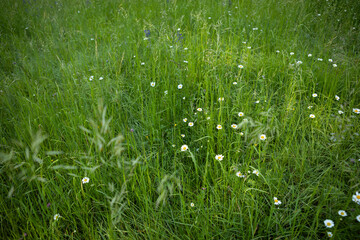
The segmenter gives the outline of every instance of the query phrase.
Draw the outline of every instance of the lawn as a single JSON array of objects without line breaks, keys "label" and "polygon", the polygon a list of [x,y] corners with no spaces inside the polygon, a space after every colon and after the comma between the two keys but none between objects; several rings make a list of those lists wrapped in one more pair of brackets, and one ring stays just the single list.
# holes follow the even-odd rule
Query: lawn
[{"label": "lawn", "polygon": [[328,239],[357,239],[360,231],[360,2],[348,0],[74,0],[1,0],[0,5],[0,163],[0,239]]}]

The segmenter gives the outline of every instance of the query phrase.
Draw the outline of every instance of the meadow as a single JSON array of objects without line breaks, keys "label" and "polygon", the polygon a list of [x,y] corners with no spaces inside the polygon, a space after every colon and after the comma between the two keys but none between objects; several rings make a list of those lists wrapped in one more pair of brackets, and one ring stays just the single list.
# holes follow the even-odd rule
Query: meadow
[{"label": "meadow", "polygon": [[75,0],[1,0],[0,5],[0,214],[0,239],[336,239],[357,239],[360,234],[360,2],[347,0]]}]

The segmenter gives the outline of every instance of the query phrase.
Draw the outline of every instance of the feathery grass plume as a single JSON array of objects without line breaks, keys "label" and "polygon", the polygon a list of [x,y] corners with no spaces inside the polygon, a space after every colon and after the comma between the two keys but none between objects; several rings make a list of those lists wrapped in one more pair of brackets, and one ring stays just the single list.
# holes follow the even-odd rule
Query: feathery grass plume
[{"label": "feathery grass plume", "polygon": [[176,176],[176,172],[175,172],[171,175],[166,174],[162,179],[159,184],[157,188],[157,191],[159,195],[156,201],[156,207],[158,208],[160,204],[163,206],[165,205],[168,200],[173,194],[176,189],[176,185],[178,188],[178,190],[182,191],[181,180]]}]

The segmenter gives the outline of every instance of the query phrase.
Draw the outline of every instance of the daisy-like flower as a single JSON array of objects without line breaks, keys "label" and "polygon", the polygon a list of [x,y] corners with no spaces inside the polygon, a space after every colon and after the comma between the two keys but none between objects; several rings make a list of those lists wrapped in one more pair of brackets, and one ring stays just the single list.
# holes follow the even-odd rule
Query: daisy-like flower
[{"label": "daisy-like flower", "polygon": [[84,184],[89,183],[89,178],[88,177],[84,177],[82,180],[83,185]]},{"label": "daisy-like flower", "polygon": [[323,61],[323,59],[321,58],[316,59],[319,61]]},{"label": "daisy-like flower", "polygon": [[276,50],[276,53],[280,53],[280,51],[278,50]]},{"label": "daisy-like flower", "polygon": [[253,172],[252,173],[258,176],[259,176],[259,171],[257,170],[253,170]]},{"label": "daisy-like flower", "polygon": [[194,207],[195,205],[192,201],[190,204],[191,207]]},{"label": "daisy-like flower", "polygon": [[210,117],[207,117],[207,120],[210,120]]},{"label": "daisy-like flower", "polygon": [[222,127],[219,123],[219,126],[218,124],[216,128],[219,130],[223,129],[222,128]]},{"label": "daisy-like flower", "polygon": [[231,126],[233,129],[237,129],[237,125],[236,124],[232,124]]},{"label": "daisy-like flower", "polygon": [[238,115],[239,117],[243,117],[244,115],[244,113],[243,112],[239,112]]},{"label": "daisy-like flower", "polygon": [[57,221],[58,221],[61,216],[59,215],[61,214],[55,214],[54,216],[54,220]]},{"label": "daisy-like flower", "polygon": [[333,60],[332,59],[328,59],[329,62],[333,62]]},{"label": "daisy-like flower", "polygon": [[250,47],[246,47],[249,49],[251,49],[251,46],[248,46]]},{"label": "daisy-like flower", "polygon": [[357,108],[353,108],[353,112],[357,114],[360,114],[360,109]]},{"label": "daisy-like flower", "polygon": [[224,97],[220,97],[219,99],[218,97],[218,101],[224,101]]},{"label": "daisy-like flower", "polygon": [[94,78],[94,76],[90,76],[89,81],[92,81]]},{"label": "daisy-like flower", "polygon": [[311,118],[315,118],[315,115],[314,114],[310,114],[309,118],[310,117]]},{"label": "daisy-like flower", "polygon": [[313,106],[308,106],[308,110],[309,109],[313,108]]},{"label": "daisy-like flower", "polygon": [[185,136],[185,134],[180,134],[182,135],[180,136],[184,138]]},{"label": "daisy-like flower", "polygon": [[343,114],[344,112],[340,110],[338,112],[339,114]]},{"label": "daisy-like flower", "polygon": [[311,52],[309,55],[308,53],[308,57],[312,57],[312,56]]},{"label": "daisy-like flower", "polygon": [[260,141],[261,139],[262,141],[266,140],[266,136],[267,135],[264,134],[260,135],[259,139],[260,137]]},{"label": "daisy-like flower", "polygon": [[274,204],[276,205],[280,205],[282,202],[275,197],[274,198]]},{"label": "daisy-like flower", "polygon": [[103,77],[100,77],[99,80],[103,80]]},{"label": "daisy-like flower", "polygon": [[340,97],[336,95],[335,94],[335,98],[338,102],[340,99]]},{"label": "daisy-like flower", "polygon": [[332,232],[327,232],[327,235],[330,239],[333,235]]},{"label": "daisy-like flower", "polygon": [[189,62],[185,60],[182,62],[187,63]]},{"label": "daisy-like flower", "polygon": [[187,122],[187,120],[189,119],[185,118],[184,117],[183,122]]},{"label": "daisy-like flower", "polygon": [[334,222],[332,220],[326,219],[324,222],[325,226],[328,228],[332,228],[334,226]]},{"label": "daisy-like flower", "polygon": [[238,65],[238,68],[243,69],[245,67],[242,65]]},{"label": "daisy-like flower", "polygon": [[358,192],[356,192],[356,194],[352,196],[352,200],[355,202],[360,203],[360,193]]},{"label": "daisy-like flower", "polygon": [[184,48],[184,50],[188,50],[188,48]]},{"label": "daisy-like flower", "polygon": [[332,64],[334,65],[332,66],[336,68],[337,66],[337,64]]},{"label": "daisy-like flower", "polygon": [[360,215],[359,215],[357,216],[356,217],[357,221],[360,222]]},{"label": "daisy-like flower", "polygon": [[318,96],[315,92],[314,94],[313,92],[312,97],[317,97]]},{"label": "daisy-like flower", "polygon": [[221,155],[216,155],[215,158],[216,160],[221,161],[223,160],[224,156],[220,154]]},{"label": "daisy-like flower", "polygon": [[193,122],[189,122],[188,125],[190,127],[194,126],[194,123]]},{"label": "daisy-like flower", "polygon": [[150,83],[151,87],[155,87],[156,82],[155,84],[155,82],[152,82]]},{"label": "daisy-like flower", "polygon": [[244,176],[240,171],[236,173],[236,176],[242,178],[246,177]]},{"label": "daisy-like flower", "polygon": [[164,94],[167,95],[168,93],[167,89],[165,92],[164,90]]},{"label": "daisy-like flower", "polygon": [[188,150],[188,145],[182,145],[181,147],[181,151],[185,151]]},{"label": "daisy-like flower", "polygon": [[294,52],[290,52],[290,55],[294,55]]},{"label": "daisy-like flower", "polygon": [[237,82],[233,82],[233,85],[237,85]]},{"label": "daisy-like flower", "polygon": [[145,62],[141,62],[142,67],[144,64],[145,66]]},{"label": "daisy-like flower", "polygon": [[303,63],[302,61],[297,61],[296,64],[299,65]]},{"label": "daisy-like flower", "polygon": [[338,214],[343,217],[347,216],[347,215],[346,211],[342,210],[340,210],[339,209]]},{"label": "daisy-like flower", "polygon": [[183,101],[184,100],[187,98],[183,97]]},{"label": "daisy-like flower", "polygon": [[243,136],[245,134],[242,132],[240,132],[240,135]]},{"label": "daisy-like flower", "polygon": [[258,100],[254,102],[256,103],[257,104],[261,101]]},{"label": "daisy-like flower", "polygon": [[202,108],[197,108],[197,111],[201,112],[202,110]]},{"label": "daisy-like flower", "polygon": [[178,86],[178,89],[182,89],[183,87],[182,83],[181,85],[180,83]]}]

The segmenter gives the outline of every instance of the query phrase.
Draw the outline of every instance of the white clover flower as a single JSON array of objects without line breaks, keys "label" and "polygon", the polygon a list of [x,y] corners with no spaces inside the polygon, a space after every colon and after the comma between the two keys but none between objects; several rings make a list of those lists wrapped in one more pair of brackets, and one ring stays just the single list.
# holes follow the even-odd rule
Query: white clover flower
[{"label": "white clover flower", "polygon": [[339,114],[343,114],[344,112],[340,110],[338,112]]},{"label": "white clover flower", "polygon": [[61,214],[55,214],[53,219],[56,221],[58,221],[61,216],[59,215]]},{"label": "white clover flower", "polygon": [[84,184],[89,183],[89,178],[88,177],[84,177],[82,180],[83,185]]},{"label": "white clover flower", "polygon": [[280,205],[282,202],[275,197],[274,198],[274,204],[276,205]]},{"label": "white clover flower", "polygon": [[182,145],[181,147],[181,151],[185,151],[188,150],[188,145]]},{"label": "white clover flower", "polygon": [[246,177],[244,176],[240,171],[236,173],[236,176],[242,178]]},{"label": "white clover flower", "polygon": [[333,62],[333,60],[332,59],[328,59],[329,62]]},{"label": "white clover flower", "polygon": [[222,128],[222,127],[219,123],[219,126],[218,124],[216,128],[219,130],[223,129]]},{"label": "white clover flower", "polygon": [[360,114],[360,109],[357,108],[353,108],[353,112],[357,114]]},{"label": "white clover flower", "polygon": [[197,111],[201,112],[202,110],[202,108],[197,108]]},{"label": "white clover flower", "polygon": [[221,155],[216,155],[215,158],[216,160],[221,161],[223,160],[224,156],[220,154]]},{"label": "white clover flower", "polygon": [[238,115],[239,117],[243,117],[244,115],[244,113],[243,112],[239,112]]},{"label": "white clover flower", "polygon": [[359,215],[357,216],[356,217],[357,221],[360,222],[360,215]]},{"label": "white clover flower", "polygon": [[252,173],[258,176],[259,176],[259,171],[257,170],[253,170],[253,172]]},{"label": "white clover flower", "polygon": [[312,57],[312,56],[311,52],[309,55],[308,53],[308,57]]},{"label": "white clover flower", "polygon": [[260,135],[259,139],[260,137],[260,141],[261,139],[262,141],[266,140],[266,136],[267,135],[264,134]]},{"label": "white clover flower", "polygon": [[193,122],[189,122],[188,125],[189,126],[191,127],[195,125],[194,124]]},{"label": "white clover flower", "polygon": [[93,81],[94,77],[95,76],[90,76],[89,81]]},{"label": "white clover flower", "polygon": [[339,209],[338,214],[343,217],[347,216],[347,215],[346,211],[342,210],[340,210]]},{"label": "white clover flower", "polygon": [[191,207],[194,207],[195,205],[192,201],[190,204]]},{"label": "white clover flower", "polygon": [[311,118],[315,118],[315,115],[314,114],[310,114],[309,118],[310,117]]},{"label": "white clover flower", "polygon": [[327,232],[327,235],[330,239],[333,235],[332,232]]},{"label": "white clover flower", "polygon": [[317,97],[318,96],[315,92],[314,94],[313,92],[312,97]]},{"label": "white clover flower", "polygon": [[328,228],[332,228],[334,226],[334,222],[332,220],[326,219],[324,222],[325,226]]},{"label": "white clover flower", "polygon": [[290,55],[294,55],[294,52],[290,52]]},{"label": "white clover flower", "polygon": [[238,126],[236,124],[232,124],[231,126],[233,129],[237,129]]},{"label": "white clover flower", "polygon": [[245,67],[242,65],[238,65],[238,68],[243,69]]},{"label": "white clover flower", "polygon": [[151,87],[155,87],[155,82],[152,82],[150,83]]},{"label": "white clover flower", "polygon": [[336,95],[335,94],[335,98],[338,102],[340,99],[340,97]]},{"label": "white clover flower", "polygon": [[337,66],[337,64],[332,64],[334,65],[332,66],[336,68]]}]

